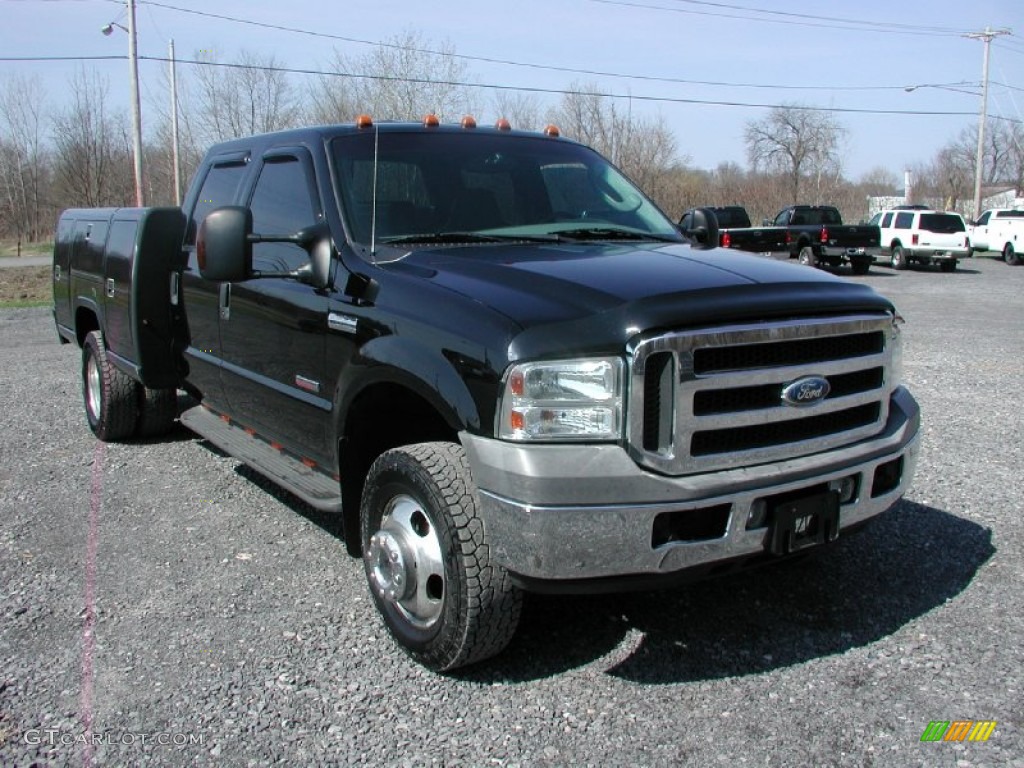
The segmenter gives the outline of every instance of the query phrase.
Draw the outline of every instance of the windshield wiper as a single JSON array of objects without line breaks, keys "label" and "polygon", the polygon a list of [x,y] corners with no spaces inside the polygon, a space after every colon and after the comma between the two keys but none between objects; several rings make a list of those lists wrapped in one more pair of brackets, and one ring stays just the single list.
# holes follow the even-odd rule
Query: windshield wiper
[{"label": "windshield wiper", "polygon": [[560,239],[571,240],[654,240],[664,242],[678,242],[674,238],[629,230],[606,227],[594,227],[557,231],[557,235]]},{"label": "windshield wiper", "polygon": [[381,242],[388,245],[409,244],[421,243],[426,244],[435,244],[454,243],[458,244],[469,243],[526,242],[555,242],[559,239],[557,235],[524,235],[504,234],[500,235],[461,231],[426,234],[418,234],[388,238],[382,238]]}]

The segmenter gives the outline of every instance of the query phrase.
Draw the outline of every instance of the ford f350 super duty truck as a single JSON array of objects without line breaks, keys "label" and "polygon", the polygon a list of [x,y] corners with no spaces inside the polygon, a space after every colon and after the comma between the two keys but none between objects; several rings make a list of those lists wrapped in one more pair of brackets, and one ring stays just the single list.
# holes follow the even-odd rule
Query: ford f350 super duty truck
[{"label": "ford f350 super duty truck", "polygon": [[[54,257],[54,313],[60,340],[80,346],[87,422],[100,440],[120,440],[165,432],[176,420],[318,508],[341,514],[347,547],[362,558],[371,594],[391,635],[417,661],[435,670],[453,669],[497,654],[514,635],[524,591],[591,591],[662,586],[695,575],[774,560],[833,541],[896,504],[912,477],[918,446],[919,406],[900,382],[900,319],[890,302],[863,286],[818,271],[689,243],[717,241],[712,217],[682,233],[601,155],[550,130],[536,134],[464,124],[377,124],[365,117],[351,125],[303,129],[230,141],[209,150],[181,208],[67,210],[59,220]],[[174,407],[181,389],[199,403],[179,415]]]}]

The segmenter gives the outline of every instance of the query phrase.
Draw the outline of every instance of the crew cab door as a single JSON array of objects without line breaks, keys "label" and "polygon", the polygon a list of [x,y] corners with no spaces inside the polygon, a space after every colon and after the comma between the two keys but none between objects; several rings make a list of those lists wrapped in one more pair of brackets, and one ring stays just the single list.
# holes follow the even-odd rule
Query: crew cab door
[{"label": "crew cab door", "polygon": [[[230,414],[241,423],[308,456],[327,456],[326,439],[333,392],[325,376],[325,365],[328,299],[325,293],[292,277],[264,277],[241,282],[220,284],[220,336],[224,383]],[[311,156],[304,147],[274,148],[263,154],[248,203],[253,215],[254,234],[291,234],[323,221],[323,209],[317,193]],[[262,242],[253,244],[253,270],[265,273],[289,273],[309,263],[309,253],[294,243]]]},{"label": "crew cab door", "polygon": [[992,216],[992,211],[988,210],[983,213],[973,228],[971,246],[977,250],[984,251],[989,249],[990,235],[990,220]]},{"label": "crew cab door", "polygon": [[206,215],[217,208],[235,203],[237,195],[250,169],[248,153],[240,152],[213,157],[201,172],[205,174],[199,191],[189,210],[184,248],[188,256],[187,265],[182,274],[182,291],[190,339],[185,353],[189,368],[188,382],[201,393],[203,400],[218,409],[226,409],[221,372],[222,365],[219,320],[219,284],[203,279],[200,273],[196,252],[196,236],[199,226]]}]

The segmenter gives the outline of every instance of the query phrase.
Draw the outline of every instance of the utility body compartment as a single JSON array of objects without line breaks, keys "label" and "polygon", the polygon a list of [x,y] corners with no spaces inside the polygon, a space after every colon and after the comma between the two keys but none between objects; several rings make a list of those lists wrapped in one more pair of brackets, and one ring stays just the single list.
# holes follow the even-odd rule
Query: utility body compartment
[{"label": "utility body compartment", "polygon": [[175,387],[181,380],[180,353],[176,340],[184,323],[180,303],[179,275],[186,262],[181,248],[185,227],[185,216],[180,208],[69,209],[59,219],[54,250],[54,315],[62,341],[82,341],[76,337],[94,327],[103,329],[109,358],[119,368],[144,385],[153,389]]}]

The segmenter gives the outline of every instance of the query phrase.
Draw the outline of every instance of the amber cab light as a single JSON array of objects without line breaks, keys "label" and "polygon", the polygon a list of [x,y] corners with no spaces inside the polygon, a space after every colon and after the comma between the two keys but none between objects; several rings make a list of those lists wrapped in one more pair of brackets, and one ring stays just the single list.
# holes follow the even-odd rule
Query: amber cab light
[{"label": "amber cab light", "polygon": [[356,119],[355,123],[357,128],[361,129],[365,129],[369,128],[373,126],[373,122],[371,116],[364,114],[360,114]]},{"label": "amber cab light", "polygon": [[461,123],[461,127],[465,129],[473,129],[477,127],[476,119],[471,115],[467,115],[462,118]]},{"label": "amber cab light", "polygon": [[423,120],[423,124],[425,127],[432,128],[438,127],[440,123],[439,118],[434,114],[427,114]]}]

